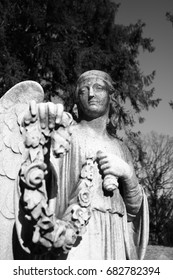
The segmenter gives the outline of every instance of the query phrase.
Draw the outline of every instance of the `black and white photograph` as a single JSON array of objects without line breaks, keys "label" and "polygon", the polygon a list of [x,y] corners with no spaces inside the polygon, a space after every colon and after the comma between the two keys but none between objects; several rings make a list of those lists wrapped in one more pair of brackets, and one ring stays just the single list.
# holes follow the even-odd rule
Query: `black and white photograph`
[{"label": "black and white photograph", "polygon": [[0,261],[0,266],[10,264],[11,268],[4,279],[12,279],[16,276],[38,276],[80,277],[112,279],[116,276],[131,277],[139,275],[164,279],[167,275],[161,264],[168,265],[173,258],[173,92],[173,2],[169,0],[118,0],[0,0]]}]

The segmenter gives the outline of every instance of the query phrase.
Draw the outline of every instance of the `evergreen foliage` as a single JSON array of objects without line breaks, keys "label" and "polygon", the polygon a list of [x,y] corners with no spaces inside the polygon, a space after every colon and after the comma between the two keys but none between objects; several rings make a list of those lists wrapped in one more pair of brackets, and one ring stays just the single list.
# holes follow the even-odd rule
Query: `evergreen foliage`
[{"label": "evergreen foliage", "polygon": [[[128,130],[134,123],[134,114],[139,114],[139,122],[144,121],[139,112],[157,106],[160,100],[154,98],[154,90],[151,85],[155,75],[154,71],[150,74],[145,76],[140,69],[138,58],[140,50],[151,52],[154,50],[151,38],[143,38],[143,29],[146,25],[140,21],[134,24],[127,26],[116,24],[116,15],[118,11],[119,5],[108,0],[14,0],[1,0],[0,7],[0,97],[13,85],[23,80],[30,79],[37,81],[43,86],[47,101],[52,96],[58,96],[64,100],[66,110],[70,111],[73,106],[73,94],[76,81],[79,75],[86,70],[95,69],[106,71],[110,74],[115,82],[116,92],[112,98],[111,123],[111,132],[115,134],[115,128],[123,128]],[[124,106],[128,99],[132,113]]]}]

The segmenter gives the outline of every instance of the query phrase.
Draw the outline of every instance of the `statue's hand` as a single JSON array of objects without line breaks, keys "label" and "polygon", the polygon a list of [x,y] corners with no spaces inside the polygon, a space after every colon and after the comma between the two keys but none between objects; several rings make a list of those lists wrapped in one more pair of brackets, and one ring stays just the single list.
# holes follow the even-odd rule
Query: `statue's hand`
[{"label": "statue's hand", "polygon": [[61,123],[64,110],[64,108],[62,104],[55,104],[51,102],[43,103],[36,104],[35,100],[31,101],[29,105],[29,109],[24,116],[24,117],[23,121],[25,126],[36,122],[38,119],[42,130],[46,129],[50,131],[54,129],[56,125],[60,125]]},{"label": "statue's hand", "polygon": [[104,176],[109,175],[113,175],[118,178],[130,179],[132,176],[133,172],[129,164],[119,157],[115,155],[110,154],[106,154],[108,153],[102,151],[98,151],[97,156],[97,161],[100,169]]},{"label": "statue's hand", "polygon": [[[71,114],[64,112],[64,108],[62,104],[55,104],[50,102],[37,104],[36,105],[35,101],[30,101],[29,109],[26,113],[23,120],[23,125],[25,128],[25,144],[28,148],[31,146],[35,148],[40,144],[44,146],[44,150],[49,156],[50,150],[50,144],[52,147],[53,153],[55,157],[60,157],[64,155],[68,151],[70,147],[71,133],[70,126],[73,120]],[[49,161],[49,157],[45,158],[48,163]]]}]

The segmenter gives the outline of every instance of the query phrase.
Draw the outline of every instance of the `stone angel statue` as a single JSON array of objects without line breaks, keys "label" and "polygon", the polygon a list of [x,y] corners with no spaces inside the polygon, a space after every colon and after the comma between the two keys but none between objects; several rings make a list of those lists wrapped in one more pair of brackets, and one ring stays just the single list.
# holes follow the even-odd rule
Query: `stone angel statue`
[{"label": "stone angel statue", "polygon": [[92,70],[84,73],[79,77],[74,95],[79,117],[78,122],[75,122],[70,114],[64,111],[63,104],[43,103],[43,89],[36,83],[27,81],[17,85],[4,95],[1,101],[1,140],[0,150],[1,154],[0,171],[0,220],[1,224],[0,233],[0,255],[2,259],[65,259],[76,260],[81,259],[85,260],[112,259],[140,259],[144,257],[148,239],[149,228],[148,207],[146,196],[136,177],[130,153],[126,146],[120,141],[108,133],[107,128],[111,98],[114,88],[112,78],[104,71]]}]

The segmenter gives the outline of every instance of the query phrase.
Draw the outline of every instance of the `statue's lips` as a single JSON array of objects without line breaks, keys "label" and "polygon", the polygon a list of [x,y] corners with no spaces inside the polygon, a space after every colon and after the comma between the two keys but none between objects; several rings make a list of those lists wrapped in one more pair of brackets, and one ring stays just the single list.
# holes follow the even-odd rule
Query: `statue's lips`
[{"label": "statue's lips", "polygon": [[92,100],[87,103],[90,105],[98,105],[99,103],[100,102],[96,100]]}]

